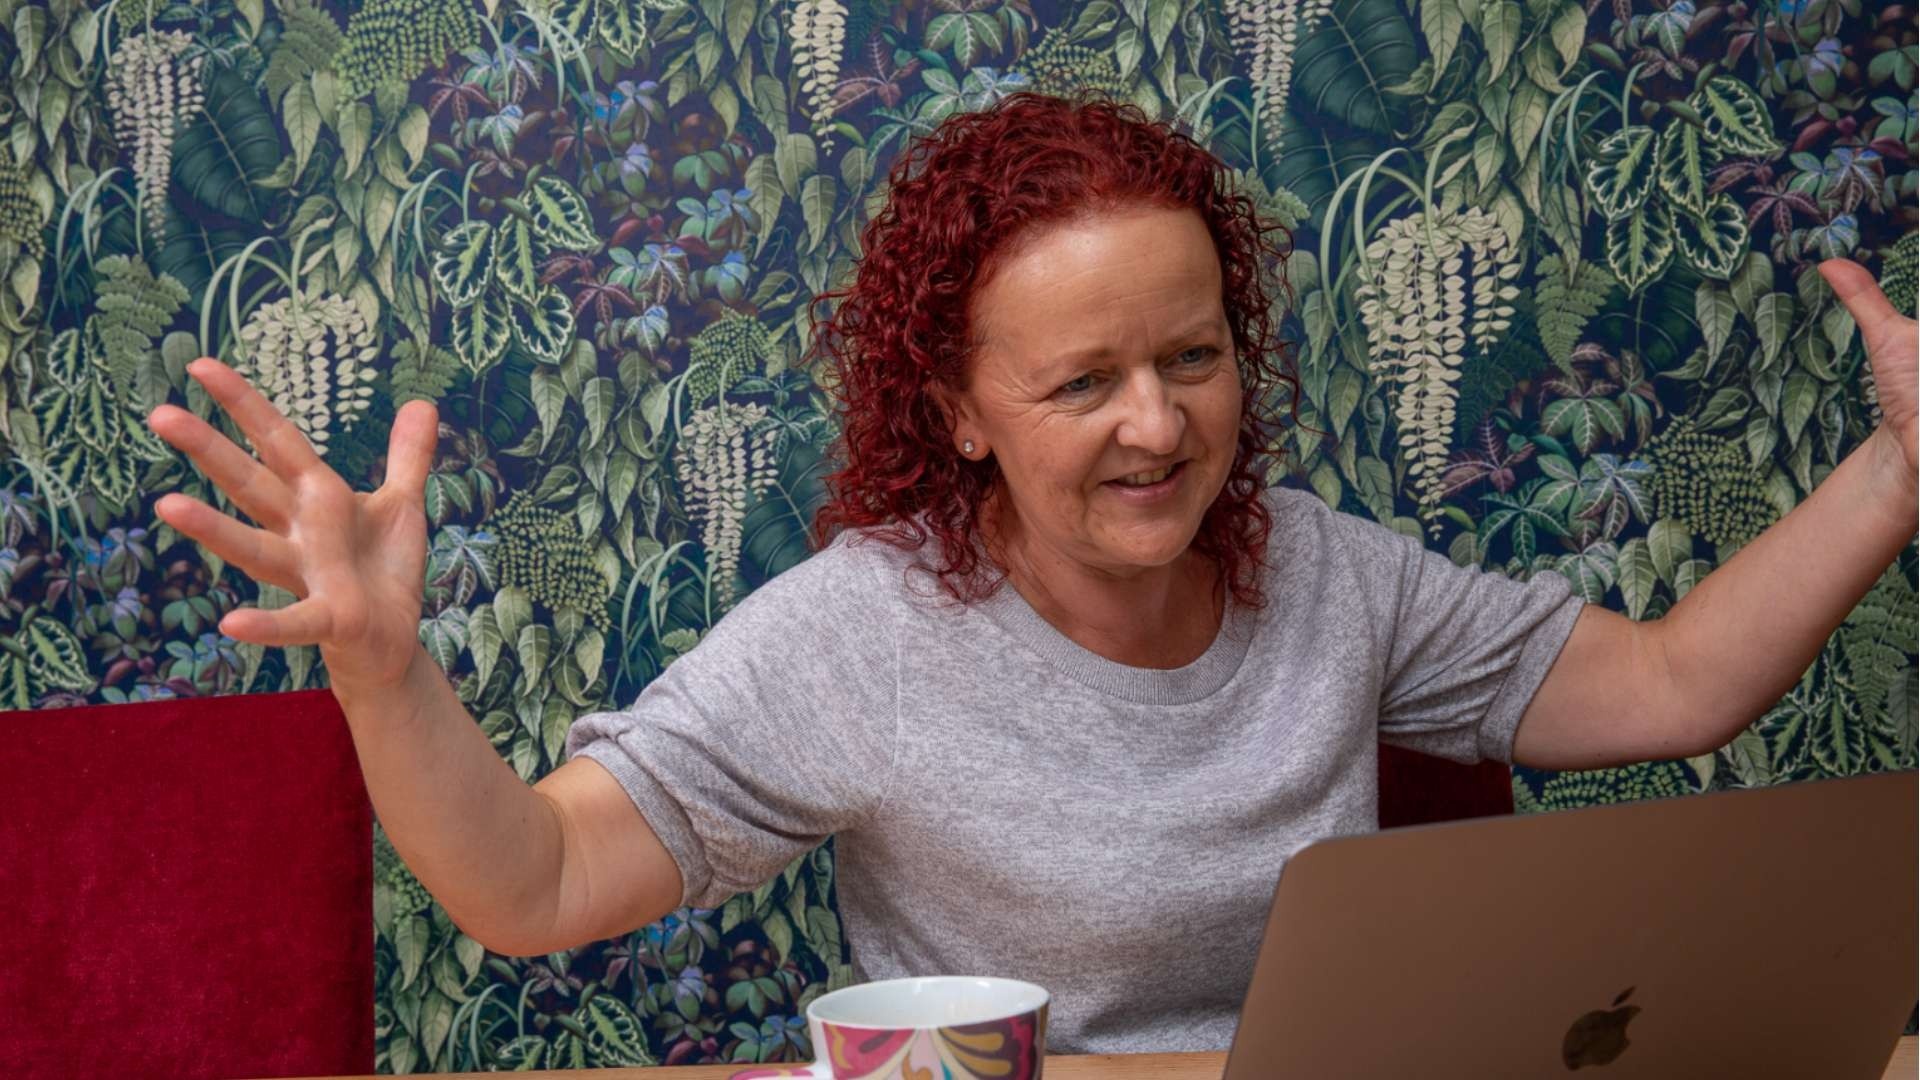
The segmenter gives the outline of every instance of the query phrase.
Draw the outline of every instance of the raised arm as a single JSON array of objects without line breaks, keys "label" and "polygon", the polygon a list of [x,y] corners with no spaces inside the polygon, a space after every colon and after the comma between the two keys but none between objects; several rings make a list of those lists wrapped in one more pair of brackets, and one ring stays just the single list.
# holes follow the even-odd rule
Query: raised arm
[{"label": "raised arm", "polygon": [[679,905],[683,883],[677,866],[623,788],[601,765],[585,759],[566,762],[529,787],[498,755],[425,648],[418,646],[399,684],[366,686],[333,681],[333,691],[342,703],[376,813],[401,857],[464,932],[497,954],[523,956],[540,955],[607,938],[658,920]]},{"label": "raised arm", "polygon": [[1640,623],[1594,605],[1583,611],[1565,647],[1522,717],[1514,747],[1515,762],[1539,768],[1578,769],[1705,754],[1726,744],[1792,687],[1827,640],[1917,532],[1916,469],[1916,322],[1895,311],[1866,269],[1838,258],[1818,266],[1861,329],[1884,416],[1879,428],[1840,463],[1809,497],[1695,586],[1661,619]]},{"label": "raised arm", "polygon": [[430,402],[409,402],[395,418],[384,484],[373,493],[356,493],[317,457],[305,436],[240,375],[215,359],[201,358],[188,369],[236,422],[260,455],[257,460],[189,411],[161,405],[147,419],[155,433],[191,458],[258,526],[247,524],[177,492],[157,500],[156,514],[255,579],[292,591],[299,600],[279,610],[241,609],[224,616],[219,628],[236,639],[268,645],[319,644],[335,696],[342,704],[373,807],[398,853],[464,932],[495,952],[521,956],[549,952],[650,923],[676,907],[682,892],[679,870],[626,793],[605,769],[589,761],[569,762],[530,788],[498,755],[417,638],[427,542],[423,491],[436,440],[437,414]]}]

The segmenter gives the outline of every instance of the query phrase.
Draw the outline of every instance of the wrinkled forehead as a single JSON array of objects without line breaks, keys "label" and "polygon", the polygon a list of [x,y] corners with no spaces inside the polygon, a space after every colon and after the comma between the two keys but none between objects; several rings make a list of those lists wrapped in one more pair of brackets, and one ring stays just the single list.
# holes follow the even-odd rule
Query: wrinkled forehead
[{"label": "wrinkled forehead", "polygon": [[1038,365],[1151,355],[1179,347],[1186,340],[1227,330],[1219,252],[1200,217],[1191,211],[1153,211],[1145,213],[1064,223],[1043,234],[1029,238],[993,266],[968,299],[969,367],[1026,370]]}]

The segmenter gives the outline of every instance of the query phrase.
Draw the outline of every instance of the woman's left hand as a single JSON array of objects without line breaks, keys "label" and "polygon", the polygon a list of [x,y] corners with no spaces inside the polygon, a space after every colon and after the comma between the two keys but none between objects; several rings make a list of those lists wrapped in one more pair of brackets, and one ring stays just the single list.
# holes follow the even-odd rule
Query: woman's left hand
[{"label": "woman's left hand", "polygon": [[1890,440],[1905,463],[1908,487],[1920,479],[1920,451],[1916,451],[1916,429],[1920,427],[1920,375],[1916,368],[1916,353],[1920,351],[1920,324],[1895,309],[1869,271],[1859,264],[1847,259],[1828,259],[1818,264],[1818,269],[1855,320],[1866,347],[1883,419],[1874,437]]}]

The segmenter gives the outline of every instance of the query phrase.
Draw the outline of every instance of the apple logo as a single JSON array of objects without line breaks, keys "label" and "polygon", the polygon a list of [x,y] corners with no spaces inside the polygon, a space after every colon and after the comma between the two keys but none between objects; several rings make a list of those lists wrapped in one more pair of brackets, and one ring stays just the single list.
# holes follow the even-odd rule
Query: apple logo
[{"label": "apple logo", "polygon": [[1629,1045],[1626,1029],[1628,1024],[1641,1010],[1638,1006],[1621,1006],[1636,988],[1630,986],[1613,1000],[1613,1009],[1590,1011],[1576,1020],[1564,1036],[1562,1050],[1563,1061],[1569,1070],[1576,1070],[1585,1065],[1605,1065],[1616,1059]]}]

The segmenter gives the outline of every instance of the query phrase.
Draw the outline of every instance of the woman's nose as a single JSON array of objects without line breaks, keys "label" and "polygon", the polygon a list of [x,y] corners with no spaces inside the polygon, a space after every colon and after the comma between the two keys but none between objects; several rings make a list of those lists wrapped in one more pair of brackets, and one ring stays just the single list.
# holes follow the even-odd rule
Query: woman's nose
[{"label": "woman's nose", "polygon": [[1124,412],[1117,435],[1120,444],[1139,448],[1144,452],[1164,456],[1172,453],[1179,447],[1184,432],[1185,414],[1170,392],[1166,382],[1155,373],[1130,380],[1122,405]]}]

